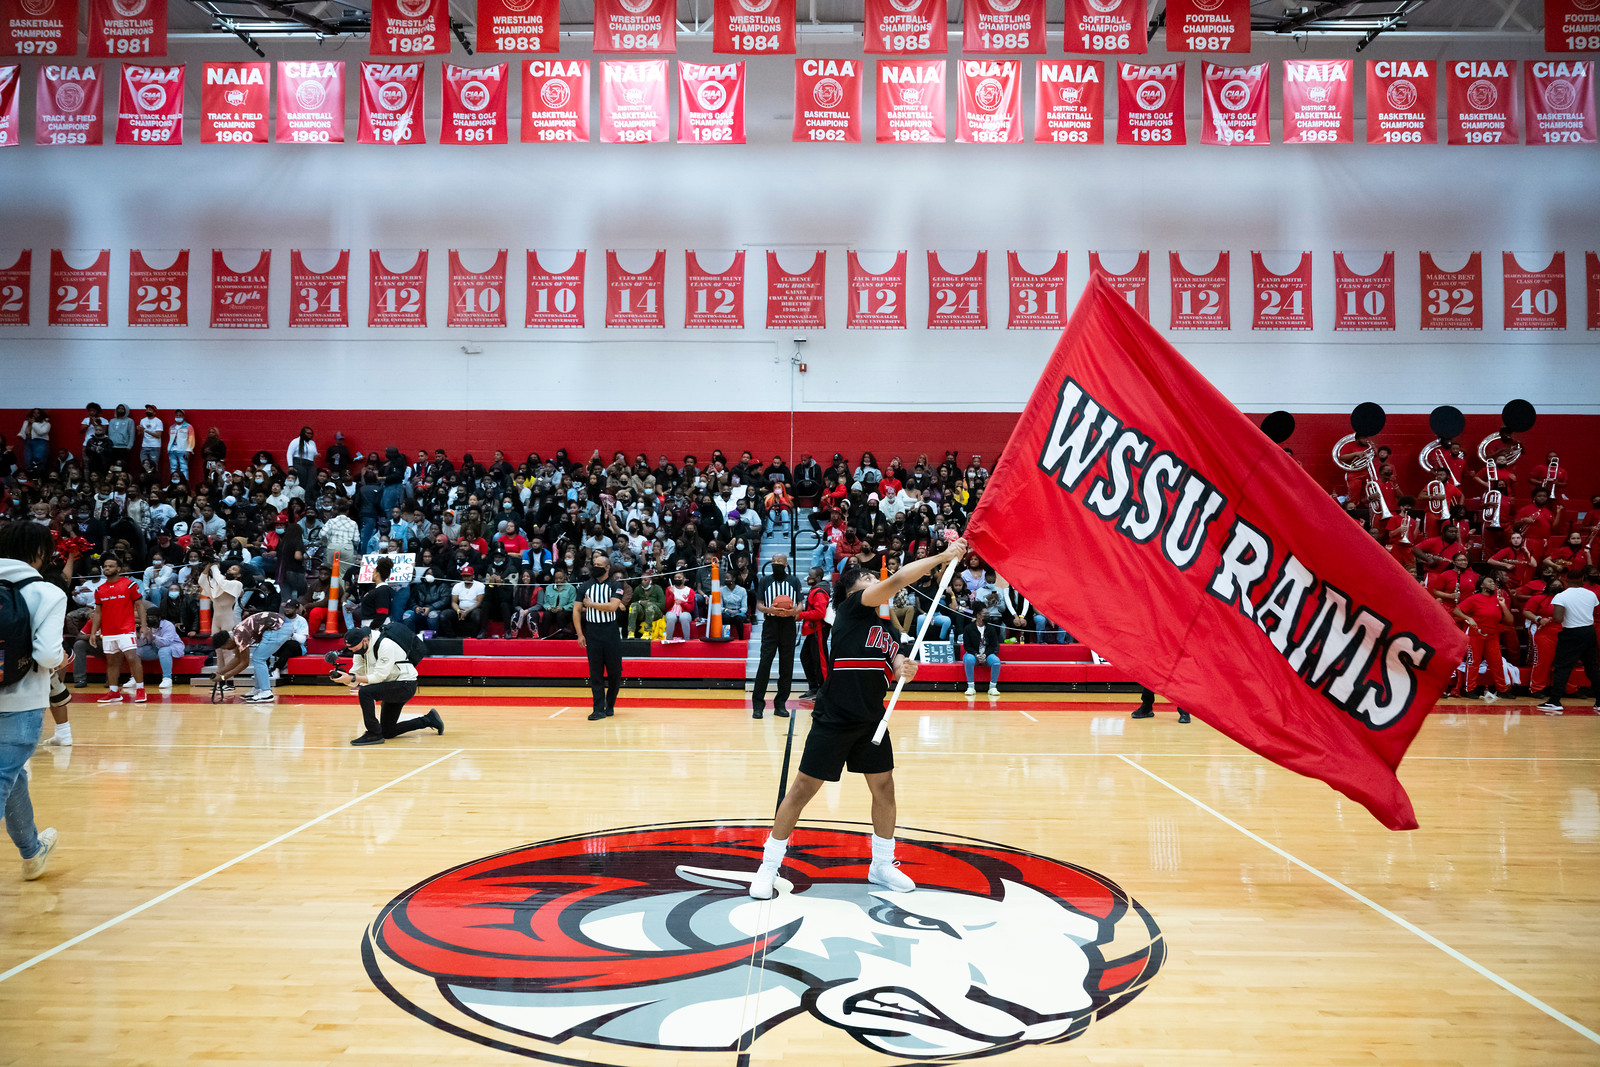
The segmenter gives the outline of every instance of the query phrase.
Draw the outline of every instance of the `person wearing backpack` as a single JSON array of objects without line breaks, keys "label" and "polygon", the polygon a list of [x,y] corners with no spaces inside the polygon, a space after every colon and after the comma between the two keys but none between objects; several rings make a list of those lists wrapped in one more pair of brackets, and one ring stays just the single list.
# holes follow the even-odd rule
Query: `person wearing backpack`
[{"label": "person wearing backpack", "polygon": [[62,643],[66,604],[65,593],[42,578],[40,571],[54,552],[50,530],[34,523],[0,522],[0,795],[7,831],[20,853],[25,881],[40,878],[59,839],[55,828],[37,831],[25,769],[38,744],[51,687],[50,677],[65,659]]},{"label": "person wearing backpack", "polygon": [[355,746],[382,744],[388,739],[426,727],[434,728],[442,736],[444,724],[436,709],[401,722],[399,718],[405,704],[416,695],[418,677],[416,665],[426,654],[426,645],[402,625],[391,623],[381,628],[352,627],[345,635],[345,649],[353,658],[349,672],[335,670],[329,677],[354,689],[361,705],[366,732],[349,742]]}]

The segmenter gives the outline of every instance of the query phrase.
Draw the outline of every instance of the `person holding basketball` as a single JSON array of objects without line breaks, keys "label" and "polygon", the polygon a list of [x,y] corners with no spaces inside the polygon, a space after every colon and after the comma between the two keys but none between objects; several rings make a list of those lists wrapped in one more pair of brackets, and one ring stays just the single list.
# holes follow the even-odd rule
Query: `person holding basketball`
[{"label": "person holding basketball", "polygon": [[797,602],[801,596],[800,586],[789,573],[787,555],[777,554],[772,559],[771,574],[762,580],[757,590],[756,607],[762,616],[761,635],[761,652],[752,695],[752,718],[763,719],[767,684],[770,680],[774,657],[777,656],[778,682],[774,704],[774,716],[781,718],[789,717],[789,713],[785,706],[791,691],[796,634]]},{"label": "person holding basketball", "polygon": [[826,681],[818,698],[798,771],[776,814],[759,869],[750,883],[751,898],[772,899],[787,847],[801,813],[825,782],[839,781],[843,768],[864,776],[872,796],[872,856],[867,880],[895,892],[911,892],[916,884],[897,868],[894,856],[897,809],[892,773],[894,762],[889,736],[876,746],[871,739],[883,714],[888,682],[896,678],[914,679],[918,665],[901,653],[897,633],[877,612],[902,588],[966,555],[967,541],[958,538],[942,554],[919,559],[881,581],[868,570],[847,564],[834,587],[835,619],[832,630]]}]

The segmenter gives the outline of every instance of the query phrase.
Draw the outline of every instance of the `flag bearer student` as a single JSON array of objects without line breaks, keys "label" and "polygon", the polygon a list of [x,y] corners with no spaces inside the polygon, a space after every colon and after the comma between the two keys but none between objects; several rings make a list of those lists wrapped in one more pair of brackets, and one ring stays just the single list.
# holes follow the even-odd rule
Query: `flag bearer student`
[{"label": "flag bearer student", "polygon": [[872,856],[867,880],[896,892],[911,892],[916,884],[896,867],[894,833],[897,810],[892,771],[894,762],[890,737],[875,746],[871,739],[883,714],[889,678],[914,679],[918,665],[902,654],[895,629],[876,613],[899,589],[967,554],[966,540],[955,540],[942,554],[917,560],[884,580],[852,564],[846,566],[834,588],[835,611],[827,676],[817,701],[798,772],[778,811],[761,862],[748,891],[755,899],[771,899],[791,835],[802,812],[825,782],[838,781],[844,768],[864,776],[872,796]]},{"label": "flag bearer student", "polygon": [[120,559],[108,553],[101,566],[105,579],[94,591],[94,607],[91,619],[90,645],[99,645],[105,658],[108,688],[100,703],[118,703],[121,699],[118,683],[120,665],[125,661],[128,665],[130,680],[128,695],[130,702],[141,703],[146,701],[142,662],[137,651],[138,644],[149,637],[145,602],[139,589],[130,579],[122,575]]},{"label": "flag bearer student", "polygon": [[345,650],[353,656],[350,672],[336,670],[329,675],[332,679],[353,689],[360,702],[366,732],[349,742],[354,746],[381,745],[388,739],[427,727],[444,732],[442,719],[436,709],[401,722],[399,717],[404,705],[416,695],[418,675],[408,656],[408,649],[398,641],[389,627],[404,628],[392,623],[384,628],[355,627],[345,634]]},{"label": "flag bearer student", "polygon": [[625,616],[630,595],[625,584],[611,577],[609,559],[605,551],[595,551],[592,556],[591,578],[579,588],[572,618],[578,641],[587,653],[593,706],[589,721],[612,717],[621,682],[622,654],[621,622]]},{"label": "flag bearer student", "polygon": [[[276,699],[271,684],[271,659],[279,648],[293,637],[294,631],[283,615],[271,612],[259,612],[249,616],[229,631],[213,635],[213,645],[218,654],[215,680],[226,681],[243,671],[247,665],[253,668],[257,688],[244,699],[252,703],[267,703]],[[231,653],[231,661],[223,667],[223,652]]]}]

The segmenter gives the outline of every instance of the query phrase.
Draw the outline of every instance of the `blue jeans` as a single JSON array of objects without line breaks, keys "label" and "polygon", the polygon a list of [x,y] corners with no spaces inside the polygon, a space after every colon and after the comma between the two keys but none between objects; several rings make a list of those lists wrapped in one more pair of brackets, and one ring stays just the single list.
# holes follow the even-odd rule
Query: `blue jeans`
[{"label": "blue jeans", "polygon": [[280,629],[266,632],[251,653],[251,665],[255,676],[257,692],[272,690],[271,679],[271,659],[278,649],[292,637],[292,631],[285,626]]},{"label": "blue jeans", "polygon": [[186,483],[189,478],[189,461],[190,453],[186,451],[173,451],[169,449],[168,456],[170,474],[180,474]]},{"label": "blue jeans", "polygon": [[25,458],[25,466],[30,468],[43,466],[47,460],[50,446],[48,439],[31,438],[26,441]]},{"label": "blue jeans", "polygon": [[405,498],[405,483],[398,483],[393,485],[385,485],[382,490],[381,497],[381,504],[384,516],[389,518],[393,509],[402,505]]},{"label": "blue jeans", "polygon": [[24,860],[33,858],[40,850],[27,779],[23,773],[26,763],[36,749],[44,720],[45,708],[0,714],[0,795],[3,799],[7,831]]},{"label": "blue jeans", "polygon": [[1066,643],[1066,635],[1042,614],[1036,614],[1034,621],[1037,643],[1042,644],[1050,643],[1059,644]]},{"label": "blue jeans", "polygon": [[[934,614],[928,630],[939,630],[939,640],[948,640],[952,630],[952,622],[950,618],[942,614]],[[916,625],[920,633],[923,625],[923,619],[927,618],[926,614],[918,616]]]},{"label": "blue jeans", "polygon": [[[990,670],[990,688],[997,687],[1001,669],[1001,661],[996,653],[989,653],[986,658],[986,662]],[[966,653],[963,658],[966,679],[969,687],[974,685],[976,663],[976,657],[970,653]]]},{"label": "blue jeans", "polygon": [[173,655],[170,649],[163,646],[139,646],[138,652],[142,660],[157,659],[160,665],[163,679],[172,679]]},{"label": "blue jeans", "polygon": [[835,562],[835,549],[831,542],[825,539],[817,545],[812,554],[810,562],[810,566],[823,568],[826,572],[831,573]]},{"label": "blue jeans", "polygon": [[159,465],[160,454],[161,450],[160,445],[151,447],[141,447],[140,452],[140,458],[141,464],[145,461],[149,461],[154,464]]}]

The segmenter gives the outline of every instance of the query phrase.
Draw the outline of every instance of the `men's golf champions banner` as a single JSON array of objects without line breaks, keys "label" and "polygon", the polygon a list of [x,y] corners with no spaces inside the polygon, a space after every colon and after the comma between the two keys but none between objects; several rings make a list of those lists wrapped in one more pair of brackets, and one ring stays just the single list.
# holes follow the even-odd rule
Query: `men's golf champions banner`
[{"label": "men's golf champions banner", "polygon": [[1415,829],[1418,820],[1394,770],[1465,653],[1465,639],[1446,614],[1280,447],[1268,439],[1101,279],[1092,278],[1027,405],[967,529],[973,548],[1043,613],[1139,680],[1258,754],[1325,783],[1364,806],[1390,829]]}]

